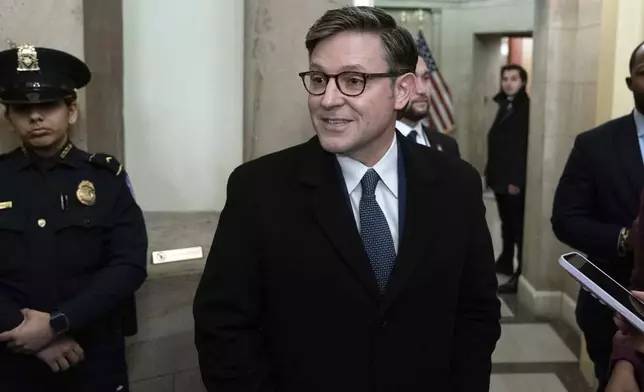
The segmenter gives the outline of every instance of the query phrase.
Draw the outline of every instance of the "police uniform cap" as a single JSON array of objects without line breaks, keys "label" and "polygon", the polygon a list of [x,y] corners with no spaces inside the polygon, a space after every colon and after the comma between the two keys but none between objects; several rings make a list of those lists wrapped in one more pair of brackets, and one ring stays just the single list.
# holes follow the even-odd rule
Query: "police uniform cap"
[{"label": "police uniform cap", "polygon": [[84,62],[72,55],[65,52],[53,49],[26,45],[21,46],[0,52],[0,103],[7,104],[27,104],[51,102],[76,97],[76,90],[86,86],[91,78],[91,72]]}]

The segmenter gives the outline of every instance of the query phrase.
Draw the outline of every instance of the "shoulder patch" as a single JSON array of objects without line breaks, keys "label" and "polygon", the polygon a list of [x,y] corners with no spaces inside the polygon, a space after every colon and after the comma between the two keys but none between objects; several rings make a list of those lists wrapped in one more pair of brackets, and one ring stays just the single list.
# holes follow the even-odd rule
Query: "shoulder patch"
[{"label": "shoulder patch", "polygon": [[129,176],[126,174],[125,173],[125,178],[126,184],[128,187],[133,198],[135,198],[134,189]]},{"label": "shoulder patch", "polygon": [[123,167],[117,159],[109,155],[105,154],[98,153],[90,155],[88,159],[90,163],[95,165],[106,169],[112,172],[117,176],[121,175],[124,172]]},{"label": "shoulder patch", "polygon": [[125,171],[121,163],[117,159],[112,156],[105,154],[98,153],[90,155],[88,159],[90,163],[108,170],[118,176],[124,177],[127,186],[133,198],[134,196],[134,190],[129,177]]}]

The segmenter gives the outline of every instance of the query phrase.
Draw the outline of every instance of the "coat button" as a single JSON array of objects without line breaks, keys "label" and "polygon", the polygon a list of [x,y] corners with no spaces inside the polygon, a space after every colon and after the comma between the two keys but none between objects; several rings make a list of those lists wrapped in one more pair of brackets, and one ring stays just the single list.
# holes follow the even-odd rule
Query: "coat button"
[{"label": "coat button", "polygon": [[39,227],[43,228],[45,227],[47,222],[45,221],[47,220],[40,218],[42,219],[38,219],[37,223]]}]

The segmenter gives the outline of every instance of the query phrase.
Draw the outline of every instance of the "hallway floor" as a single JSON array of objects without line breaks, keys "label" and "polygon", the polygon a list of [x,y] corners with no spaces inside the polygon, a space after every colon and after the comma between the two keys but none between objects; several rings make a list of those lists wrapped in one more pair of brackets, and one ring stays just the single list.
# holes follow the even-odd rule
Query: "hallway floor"
[{"label": "hallway floor", "polygon": [[[579,370],[578,363],[578,355],[580,348],[580,336],[563,321],[539,319],[519,305],[515,295],[504,295],[500,298],[502,302],[502,334],[493,356],[493,372],[490,389],[491,392],[509,392],[513,391],[530,392],[591,392],[590,388]],[[484,198],[487,211],[487,221],[491,232],[496,257],[501,253],[501,226],[493,194],[486,194]],[[503,283],[507,278],[499,276],[499,282]]]},{"label": "hallway floor", "polygon": [[[197,358],[193,343],[193,325],[191,309],[192,300],[199,278],[197,274],[183,276],[149,279],[137,295],[139,312],[140,334],[128,341],[128,357],[132,387],[132,392],[203,392],[198,369]],[[579,336],[563,322],[539,319],[518,305],[515,295],[502,296],[502,336],[493,355],[493,374],[491,378],[490,392],[591,392],[578,368]],[[485,196],[488,209],[488,222],[497,250],[500,240],[500,225],[493,197]],[[193,234],[189,225],[182,228],[181,235],[184,239],[204,236],[203,227],[195,228]]]}]

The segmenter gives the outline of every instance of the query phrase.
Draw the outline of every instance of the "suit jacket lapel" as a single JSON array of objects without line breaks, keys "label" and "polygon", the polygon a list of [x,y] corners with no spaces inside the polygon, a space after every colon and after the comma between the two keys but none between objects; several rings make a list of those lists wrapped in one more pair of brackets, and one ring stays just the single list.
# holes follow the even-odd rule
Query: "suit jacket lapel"
[{"label": "suit jacket lapel", "polygon": [[422,126],[422,128],[429,142],[430,146],[430,148],[435,148],[435,146],[436,142],[431,130],[431,129],[425,126]]},{"label": "suit jacket lapel", "polygon": [[514,115],[515,109],[515,105],[518,103],[513,101],[514,102],[503,102],[499,103],[499,108],[497,112],[497,115],[493,124],[492,127],[493,128],[501,124],[510,118],[513,113]]},{"label": "suit jacket lapel", "polygon": [[620,156],[624,169],[628,176],[632,185],[635,190],[639,201],[639,195],[644,185],[644,163],[642,159],[642,154],[640,148],[634,119],[632,115],[628,115],[619,119],[621,123],[617,125],[617,130],[615,140],[616,146],[616,150]]},{"label": "suit jacket lapel", "polygon": [[440,142],[439,138],[437,136],[438,131],[435,129],[424,126],[422,127],[425,134],[430,144],[430,148],[442,151],[443,147]]},{"label": "suit jacket lapel", "polygon": [[379,300],[380,294],[378,286],[366,252],[356,226],[356,222],[344,189],[346,187],[334,156],[324,151],[320,146],[317,138],[313,138],[309,143],[309,150],[300,169],[299,178],[309,202],[309,207],[315,219],[344,262],[375,301]]},{"label": "suit jacket lapel", "polygon": [[399,134],[398,139],[405,170],[406,192],[401,193],[405,198],[405,208],[399,210],[404,212],[404,225],[397,259],[388,283],[380,308],[380,312],[384,313],[404,287],[430,245],[430,241],[440,229],[438,221],[430,217],[438,215],[432,211],[440,207],[435,202],[436,196],[430,191],[431,183],[437,179],[437,174],[433,167],[423,163],[422,149],[416,146]]}]

